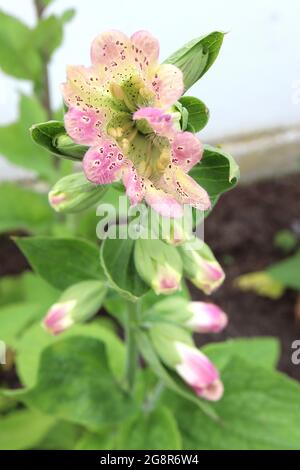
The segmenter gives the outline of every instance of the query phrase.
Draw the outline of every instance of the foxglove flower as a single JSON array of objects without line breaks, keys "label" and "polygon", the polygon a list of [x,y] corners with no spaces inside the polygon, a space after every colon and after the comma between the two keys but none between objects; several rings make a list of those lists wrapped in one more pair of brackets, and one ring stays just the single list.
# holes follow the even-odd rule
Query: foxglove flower
[{"label": "foxglove flower", "polygon": [[228,322],[227,316],[217,305],[210,303],[198,301],[194,302],[190,302],[188,305],[187,310],[191,313],[191,317],[187,320],[186,325],[188,327],[193,331],[200,333],[215,333],[219,332],[225,328]]},{"label": "foxglove flower", "polygon": [[88,180],[97,184],[107,184],[121,179],[126,187],[126,192],[133,206],[145,199],[147,203],[164,216],[177,217],[182,216],[182,205],[187,204],[202,210],[210,208],[210,202],[207,192],[194,181],[187,173],[202,157],[203,148],[196,136],[189,132],[181,132],[179,124],[180,115],[173,106],[184,91],[182,72],[172,64],[158,64],[159,42],[146,31],[138,31],[129,38],[121,32],[113,30],[102,34],[93,41],[91,49],[92,67],[72,66],[68,68],[67,82],[62,87],[65,102],[69,109],[65,116],[65,124],[68,134],[76,143],[90,146],[83,159],[83,169]]},{"label": "foxglove flower", "polygon": [[217,401],[223,396],[223,385],[219,377],[219,374],[216,368],[204,354],[196,348],[180,342],[176,342],[176,348],[181,360],[176,366],[176,371],[181,377],[195,392],[199,396],[211,401]]}]

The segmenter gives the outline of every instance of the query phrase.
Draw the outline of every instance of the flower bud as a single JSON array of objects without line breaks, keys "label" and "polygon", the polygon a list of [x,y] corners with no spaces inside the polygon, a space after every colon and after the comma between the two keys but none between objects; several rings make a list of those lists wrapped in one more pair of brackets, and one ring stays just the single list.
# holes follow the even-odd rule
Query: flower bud
[{"label": "flower bud", "polygon": [[223,396],[223,385],[219,377],[219,373],[215,367],[203,353],[197,349],[181,342],[176,342],[176,349],[179,355],[180,360],[176,366],[176,371],[181,377],[194,391],[197,395],[211,401],[217,401]]},{"label": "flower bud", "polygon": [[215,333],[219,332],[227,326],[228,320],[227,315],[216,305],[211,303],[196,301],[198,302],[189,302],[187,309],[188,309],[191,314],[191,316],[186,323],[186,326],[193,331],[200,333]]},{"label": "flower bud", "polygon": [[174,247],[166,244],[160,240],[148,240],[138,239],[135,244],[135,249],[134,253],[135,265],[138,273],[143,280],[152,287],[156,294],[168,294],[180,289],[180,284],[182,276],[182,262],[178,253]]},{"label": "flower bud", "polygon": [[75,284],[67,289],[62,295],[57,303],[53,304],[48,311],[43,321],[43,326],[53,334],[56,335],[64,331],[75,323],[87,320],[97,312],[101,306],[107,290],[101,281],[85,281]]},{"label": "flower bud", "polygon": [[180,327],[169,323],[159,322],[151,327],[150,332],[150,337],[154,348],[163,363],[170,368],[175,370],[187,385],[191,387],[197,395],[208,400],[215,401],[220,399],[223,393],[223,385],[219,378],[219,374],[217,370],[207,357],[194,346],[191,336],[187,331]]},{"label": "flower bud", "polygon": [[195,286],[202,290],[207,294],[211,293],[220,286],[225,277],[224,273],[219,263],[218,263],[209,247],[202,241],[196,238],[191,241],[189,241],[178,247],[180,253],[182,258],[185,274]]},{"label": "flower bud", "polygon": [[76,173],[67,176],[59,180],[54,186],[49,193],[49,200],[50,204],[57,212],[74,213],[87,209],[98,201],[107,189],[104,185],[96,185],[89,182],[83,173]]}]

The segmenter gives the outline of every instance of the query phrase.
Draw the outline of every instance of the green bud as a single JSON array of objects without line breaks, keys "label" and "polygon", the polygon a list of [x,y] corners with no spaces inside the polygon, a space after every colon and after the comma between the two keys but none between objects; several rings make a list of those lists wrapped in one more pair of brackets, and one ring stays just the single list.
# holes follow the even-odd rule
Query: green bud
[{"label": "green bud", "polygon": [[135,265],[138,273],[143,280],[152,287],[156,294],[168,294],[180,289],[180,284],[182,276],[182,261],[176,249],[172,246],[166,244],[160,240],[150,240],[138,239],[135,244],[135,249],[134,253]]},{"label": "green bud", "polygon": [[76,173],[67,176],[59,180],[54,186],[49,193],[49,200],[50,204],[57,212],[70,213],[74,213],[82,211],[88,208],[99,201],[108,188],[104,185],[96,185],[88,181],[83,173]]},{"label": "green bud", "polygon": [[218,263],[209,247],[201,240],[195,237],[193,240],[189,241],[178,247],[178,249],[182,258],[184,269],[184,273],[191,281],[195,286],[203,290],[206,294],[210,294],[212,292],[223,282],[225,275],[219,263]]},{"label": "green bud", "polygon": [[183,343],[188,345],[193,346],[192,336],[184,329],[178,326],[166,323],[158,323],[152,326],[150,330],[150,338],[155,350],[161,359],[167,366],[171,368],[175,368],[180,361],[180,357],[178,352],[176,348],[176,343]]},{"label": "green bud", "polygon": [[62,294],[57,303],[53,304],[48,311],[43,323],[45,328],[55,335],[60,333],[70,327],[75,323],[86,321],[98,311],[101,306],[106,294],[106,288],[102,282],[94,280],[89,280],[78,283],[70,287]]}]

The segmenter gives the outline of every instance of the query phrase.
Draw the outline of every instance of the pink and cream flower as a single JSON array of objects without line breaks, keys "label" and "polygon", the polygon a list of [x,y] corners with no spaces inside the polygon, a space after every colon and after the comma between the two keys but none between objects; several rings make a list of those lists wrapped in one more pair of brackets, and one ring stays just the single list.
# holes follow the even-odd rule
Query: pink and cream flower
[{"label": "pink and cream flower", "polygon": [[172,64],[158,64],[159,42],[146,31],[138,31],[129,38],[121,32],[113,30],[100,35],[93,41],[91,49],[91,67],[73,66],[68,68],[67,82],[62,87],[65,102],[69,109],[65,116],[65,124],[67,132],[76,143],[90,146],[83,160],[83,169],[88,180],[97,184],[108,184],[121,179],[126,187],[126,192],[133,206],[144,199],[147,203],[164,216],[177,217],[182,216],[182,205],[187,204],[204,211],[210,207],[210,202],[207,192],[188,175],[189,170],[201,159],[203,151],[202,145],[195,135],[189,132],[181,132],[179,124],[180,116],[174,105],[184,91],[182,72]]}]

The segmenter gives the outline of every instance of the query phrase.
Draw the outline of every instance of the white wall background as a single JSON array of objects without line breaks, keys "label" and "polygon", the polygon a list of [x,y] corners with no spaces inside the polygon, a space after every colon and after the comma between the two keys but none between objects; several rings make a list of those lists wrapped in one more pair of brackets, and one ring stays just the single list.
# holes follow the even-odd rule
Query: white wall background
[{"label": "white wall background", "polygon": [[[217,29],[228,31],[221,54],[212,68],[189,92],[204,100],[211,112],[211,118],[202,138],[206,141],[211,138],[221,138],[226,135],[273,127],[300,123],[300,104],[295,103],[296,86],[300,91],[300,62],[299,58],[300,40],[300,0],[114,0],[110,1],[94,0],[56,0],[48,10],[54,12],[60,12],[67,8],[75,7],[77,11],[75,19],[67,26],[64,44],[55,54],[51,66],[51,88],[53,101],[56,105],[60,104],[59,84],[64,81],[66,64],[89,64],[89,47],[92,40],[99,32],[112,28],[117,28],[129,34],[139,29],[147,29],[159,38],[161,43],[161,58],[163,59],[190,39]],[[0,124],[16,119],[18,95],[20,90],[29,91],[29,84],[19,82],[1,74],[0,115]],[[0,0],[0,7],[33,25],[35,18],[31,0]]]}]

